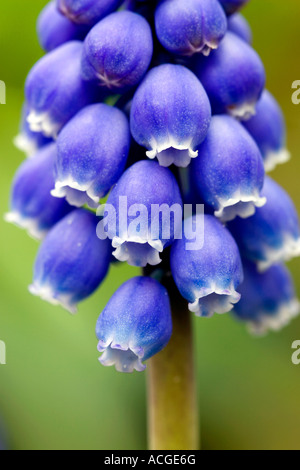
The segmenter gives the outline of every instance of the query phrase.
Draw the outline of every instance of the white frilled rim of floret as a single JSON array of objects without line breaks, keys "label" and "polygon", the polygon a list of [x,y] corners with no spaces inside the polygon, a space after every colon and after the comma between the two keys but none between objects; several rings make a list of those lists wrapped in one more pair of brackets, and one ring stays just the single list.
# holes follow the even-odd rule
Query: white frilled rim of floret
[{"label": "white frilled rim of floret", "polygon": [[235,290],[234,286],[231,286],[227,289],[222,289],[215,285],[210,286],[212,287],[204,288],[200,289],[195,296],[195,301],[189,304],[189,310],[194,313],[198,316],[207,318],[211,317],[215,314],[224,314],[232,310],[234,305],[241,299],[241,295]]},{"label": "white frilled rim of floret", "polygon": [[281,247],[277,249],[271,248],[270,247],[265,249],[264,252],[265,260],[257,262],[258,270],[261,272],[263,272],[270,268],[273,265],[281,262],[285,262],[289,261],[294,258],[300,256],[300,237],[296,239],[290,236],[286,236],[284,241]]},{"label": "white frilled rim of floret", "polygon": [[228,113],[233,117],[240,120],[245,121],[249,120],[250,119],[254,116],[256,115],[256,106],[257,102],[252,102],[250,103],[244,103],[240,105],[233,105],[228,107]]},{"label": "white frilled rim of floret", "polygon": [[277,165],[286,163],[290,160],[291,156],[290,152],[285,148],[283,148],[276,152],[268,152],[264,159],[264,164],[266,172],[270,172],[274,170],[277,166]]},{"label": "white frilled rim of floret", "polygon": [[219,44],[219,42],[207,41],[205,43],[198,47],[191,43],[188,44],[189,50],[190,51],[185,54],[187,56],[191,56],[198,53],[202,53],[204,56],[208,57],[212,51],[218,48]]},{"label": "white frilled rim of floret", "polygon": [[49,285],[41,285],[36,282],[28,287],[29,292],[33,295],[40,298],[45,301],[55,306],[62,306],[66,310],[73,315],[77,313],[77,306],[72,300],[72,295],[64,295],[56,293],[53,288]]},{"label": "white frilled rim of floret", "polygon": [[36,153],[38,149],[36,142],[24,133],[19,133],[13,140],[13,142],[16,148],[25,153],[28,158],[29,158],[33,157]]},{"label": "white frilled rim of floret", "polygon": [[228,222],[234,220],[238,216],[244,219],[250,217],[254,215],[257,207],[259,208],[264,206],[267,201],[265,197],[261,197],[258,193],[250,195],[244,195],[239,191],[232,196],[232,198],[226,199],[218,199],[219,209],[215,212],[215,216],[219,218],[223,222]]},{"label": "white frilled rim of floret", "polygon": [[55,123],[47,112],[42,113],[32,110],[27,117],[27,121],[29,125],[31,131],[34,132],[42,133],[44,136],[49,137],[56,139],[61,126],[57,123]]},{"label": "white frilled rim of floret", "polygon": [[26,230],[29,235],[36,240],[40,241],[44,239],[48,232],[47,230],[41,230],[39,223],[37,219],[23,217],[22,215],[15,211],[3,215],[6,222],[11,223],[22,229]]},{"label": "white frilled rim of floret", "polygon": [[83,184],[77,182],[71,177],[62,181],[57,181],[55,184],[55,189],[51,191],[51,196],[58,198],[65,198],[70,205],[77,207],[82,207],[87,204],[92,210],[98,208],[102,194],[96,196],[92,188],[93,184],[89,183]]},{"label": "white frilled rim of floret", "polygon": [[154,141],[150,143],[152,150],[147,151],[146,154],[149,159],[153,159],[157,157],[160,165],[164,167],[168,167],[174,164],[179,167],[185,168],[189,166],[191,159],[198,157],[198,151],[193,150],[191,139],[189,142],[181,144],[177,142],[175,138],[169,138],[166,142],[159,144]]},{"label": "white frilled rim of floret", "polygon": [[116,259],[122,262],[127,262],[130,266],[145,267],[148,265],[155,266],[161,263],[160,253],[162,253],[164,249],[164,243],[160,240],[146,239],[137,235],[135,236],[127,236],[123,238],[117,236],[112,239],[112,246],[116,250],[112,253]]},{"label": "white frilled rim of floret", "polygon": [[144,356],[144,352],[143,348],[136,348],[129,344],[116,344],[111,338],[108,342],[104,342],[100,340],[98,344],[98,351],[102,353],[101,357],[99,359],[100,363],[105,366],[114,366],[118,372],[131,373],[135,370],[141,372],[145,370],[146,366],[142,362]]},{"label": "white frilled rim of floret", "polygon": [[270,331],[278,331],[289,324],[292,320],[298,316],[300,312],[300,303],[296,298],[290,301],[280,305],[275,313],[271,315],[270,313],[266,312],[262,312],[257,321],[253,322],[247,322],[247,325],[249,332],[255,335],[261,336],[266,334]]}]

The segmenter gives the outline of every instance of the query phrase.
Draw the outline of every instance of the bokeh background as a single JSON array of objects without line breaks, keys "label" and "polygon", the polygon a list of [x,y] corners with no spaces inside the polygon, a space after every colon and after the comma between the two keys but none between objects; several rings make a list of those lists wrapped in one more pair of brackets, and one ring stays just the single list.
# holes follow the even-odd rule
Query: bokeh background
[{"label": "bokeh background", "polygon": [[[133,268],[114,267],[105,283],[94,297],[82,305],[77,317],[71,317],[63,310],[49,306],[27,292],[32,276],[32,265],[39,246],[23,232],[2,222],[2,215],[8,208],[10,183],[23,155],[12,146],[12,139],[17,134],[25,78],[30,68],[42,54],[35,33],[35,23],[39,12],[45,4],[46,0],[15,0],[11,2],[1,0],[0,31],[0,79],[5,81],[7,86],[7,105],[0,105],[0,219],[0,339],[7,343],[7,365],[0,367],[0,434],[4,432],[8,448],[14,449],[146,449],[146,374],[122,375],[99,365],[94,331],[96,319],[116,287],[136,272]],[[291,361],[291,343],[300,337],[300,318],[281,332],[259,340],[250,337],[243,326],[228,315],[195,321],[196,348],[203,449],[300,449],[300,366],[294,366]],[[288,144],[293,156],[291,163],[276,170],[273,175],[290,192],[300,211],[300,108],[291,103],[291,83],[300,77],[300,3],[293,0],[252,0],[244,12],[253,27],[254,45],[265,63],[269,89],[277,98],[285,111],[288,130]],[[290,263],[300,296],[300,259]]]}]

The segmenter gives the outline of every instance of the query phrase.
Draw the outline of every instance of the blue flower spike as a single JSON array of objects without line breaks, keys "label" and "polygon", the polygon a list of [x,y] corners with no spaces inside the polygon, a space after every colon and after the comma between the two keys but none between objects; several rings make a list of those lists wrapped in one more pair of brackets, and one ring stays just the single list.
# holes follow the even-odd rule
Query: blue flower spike
[{"label": "blue flower spike", "polygon": [[126,164],[130,146],[130,132],[128,120],[123,112],[105,104],[94,104],[83,109],[64,127],[59,136],[57,142],[56,179],[55,190],[52,191],[52,195],[61,198],[65,197],[70,204],[79,207],[87,204],[92,208],[98,207],[100,199],[106,195],[122,174]]},{"label": "blue flower spike", "polygon": [[21,119],[19,133],[14,139],[14,144],[16,148],[25,153],[28,158],[30,158],[34,156],[40,148],[54,141],[52,138],[46,137],[40,132],[31,132],[27,119],[29,112],[26,102],[23,106]]},{"label": "blue flower spike", "polygon": [[263,64],[260,58],[251,46],[247,44],[244,40],[232,33],[228,32],[217,50],[212,52],[209,57],[198,58],[195,66],[196,74],[203,85],[210,99],[214,114],[228,113],[234,117],[243,120],[247,120],[255,114],[256,105],[263,91],[265,84],[265,72]]},{"label": "blue flower spike", "polygon": [[239,14],[241,13],[237,13],[232,15],[228,18],[228,30],[240,37],[242,39],[250,45],[252,44],[253,38],[252,31],[250,26],[248,22],[243,15]]},{"label": "blue flower spike", "polygon": [[[230,311],[240,298],[237,288],[243,280],[243,273],[242,264],[238,248],[232,236],[219,220],[212,216],[198,214],[191,219],[194,229],[199,232],[199,226],[204,229],[204,240],[201,246],[190,249],[191,235],[187,236],[187,230],[185,229],[183,238],[175,241],[171,249],[171,267],[174,280],[181,294],[189,303],[189,309],[198,316],[211,317],[214,313],[223,314]],[[188,223],[186,218],[184,225]]]},{"label": "blue flower spike", "polygon": [[95,24],[118,8],[122,2],[122,0],[56,0],[58,9],[61,13],[71,21],[75,23],[80,24],[91,26],[95,25]]},{"label": "blue flower spike", "polygon": [[300,234],[299,221],[296,209],[291,199],[284,189],[269,177],[266,176],[262,196],[266,198],[267,202],[262,208],[257,209],[255,215],[247,219],[237,219],[230,223],[230,229],[236,240],[244,257],[256,263],[260,271],[264,271],[274,264],[281,262],[288,261],[295,257],[300,256]]},{"label": "blue flower spike", "polygon": [[187,167],[193,158],[198,157],[197,146],[206,138],[211,118],[211,107],[205,91],[196,76],[188,69],[180,65],[165,64],[152,69],[139,87],[134,96],[131,109],[131,131],[136,142],[147,149],[146,155],[151,159],[157,158],[161,166],[169,166],[174,163],[178,167]]},{"label": "blue flower spike", "polygon": [[246,323],[251,333],[258,335],[263,335],[270,331],[278,331],[289,324],[295,317],[299,315],[300,305],[296,295],[292,278],[290,273],[284,265],[278,264],[273,266],[264,273],[260,273],[254,264],[249,262],[244,262],[244,281],[238,290],[241,294],[241,300],[235,307],[233,312],[237,318]]},{"label": "blue flower spike", "polygon": [[219,1],[225,10],[225,12],[229,15],[235,13],[245,6],[250,0],[219,0]]},{"label": "blue flower spike", "polygon": [[265,168],[267,172],[271,171],[279,164],[286,163],[290,158],[290,154],[286,147],[286,129],[284,117],[281,108],[271,93],[265,90],[257,105],[256,111],[256,115],[244,123],[245,127],[252,136],[258,145],[264,159]]},{"label": "blue flower spike", "polygon": [[[133,164],[123,175],[111,192],[105,206],[105,215],[102,224],[103,239],[106,232],[112,243],[115,258],[134,266],[143,267],[147,265],[156,265],[161,262],[160,255],[166,247],[170,245],[173,241],[178,229],[182,224],[182,200],[177,181],[170,170],[162,167],[156,162],[146,160]],[[174,222],[170,221],[170,217],[160,217],[159,209],[174,209]]]},{"label": "blue flower spike", "polygon": [[54,166],[56,155],[56,145],[52,143],[44,147],[31,159],[27,159],[20,167],[16,175],[12,187],[11,204],[11,211],[5,215],[5,220],[16,225],[21,228],[25,229],[31,237],[40,240],[44,238],[52,227],[71,211],[71,206],[64,201],[52,197],[50,192],[54,187]]},{"label": "blue flower spike", "polygon": [[99,221],[96,215],[82,209],[76,209],[59,222],[49,233],[43,242],[38,253],[35,265],[33,283],[29,289],[31,293],[54,305],[60,305],[74,315],[77,311],[77,304],[93,294],[104,279],[108,271],[111,257],[111,248],[108,240],[98,240],[96,233],[96,228]]},{"label": "blue flower spike", "polygon": [[83,47],[82,41],[71,41],[54,50],[38,61],[29,74],[26,83],[26,97],[29,110],[29,114],[27,118],[31,131],[38,132],[42,132],[45,136],[56,138],[59,132],[62,128],[80,109],[89,104],[96,98],[95,94],[95,90],[82,80],[81,73],[81,58]]},{"label": "blue flower spike", "polygon": [[227,30],[227,20],[223,9],[217,0],[163,0],[157,8],[155,15],[155,23],[157,36],[161,44],[169,51],[176,54],[190,56],[196,53],[201,53],[208,56],[212,50],[218,47]]},{"label": "blue flower spike", "polygon": [[102,354],[99,360],[103,366],[115,366],[116,370],[120,372],[131,373],[135,370],[143,372],[147,366],[143,363],[162,350],[169,342],[172,332],[172,323],[170,303],[167,291],[160,283],[150,277],[135,277],[121,286],[111,298],[98,320],[96,330],[98,341],[98,349]]},{"label": "blue flower spike", "polygon": [[261,196],[265,176],[263,160],[259,150],[253,139],[239,122],[227,115],[213,116],[207,138],[198,149],[200,155],[193,161],[190,169],[191,177],[198,193],[205,202],[215,210],[215,216],[226,222],[232,220],[237,216],[244,218],[250,217],[255,213],[256,207],[261,207],[266,203],[266,199]]},{"label": "blue flower spike", "polygon": [[132,12],[126,11],[121,11],[110,15],[96,25],[89,33],[84,42],[84,49],[82,61],[82,76],[87,81],[95,82],[99,85],[112,91],[118,93],[126,91],[139,83],[147,71],[151,62],[153,51],[153,42],[151,29],[148,23],[142,16]]}]

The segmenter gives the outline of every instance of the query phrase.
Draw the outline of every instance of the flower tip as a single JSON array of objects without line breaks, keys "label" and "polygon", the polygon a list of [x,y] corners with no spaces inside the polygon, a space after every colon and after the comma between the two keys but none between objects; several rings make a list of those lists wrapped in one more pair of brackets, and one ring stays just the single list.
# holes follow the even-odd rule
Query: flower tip
[{"label": "flower tip", "polygon": [[268,173],[272,171],[280,164],[284,164],[288,162],[291,158],[291,154],[285,147],[277,152],[269,152],[266,157],[265,156],[264,163],[265,169]]},{"label": "flower tip", "polygon": [[256,322],[248,322],[247,326],[249,333],[255,336],[265,336],[269,331],[278,332],[283,328],[289,325],[292,320],[299,316],[300,312],[300,303],[296,298],[282,305],[278,310],[275,315],[264,315]]},{"label": "flower tip", "polygon": [[219,209],[213,214],[224,223],[234,220],[238,216],[243,219],[249,218],[255,214],[257,208],[263,207],[266,203],[267,199],[258,195],[245,196],[237,195],[227,200],[219,200]]},{"label": "flower tip", "polygon": [[[111,366],[115,366],[116,371],[124,373],[131,373],[135,370],[139,372],[143,372],[147,366],[142,363],[142,359],[144,355],[144,351],[141,357],[128,347],[123,347],[120,345],[112,344],[106,348],[103,353],[99,359],[99,361],[102,365],[107,367]],[[101,345],[99,349],[103,349]],[[98,344],[98,350],[99,346]]]},{"label": "flower tip", "polygon": [[27,155],[28,158],[32,158],[35,154],[37,152],[38,148],[36,144],[33,140],[28,137],[27,137],[25,133],[19,133],[18,135],[14,137],[13,142],[14,146],[19,150],[23,152]]},{"label": "flower tip", "polygon": [[54,188],[51,192],[51,196],[58,198],[65,198],[70,205],[75,207],[80,208],[86,205],[92,209],[97,209],[99,205],[100,201],[100,197],[93,195],[90,189],[86,185],[82,185],[77,182],[73,180],[63,181],[64,182],[57,181]]},{"label": "flower tip", "polygon": [[146,241],[142,238],[134,237],[126,239],[122,239],[119,237],[114,237],[112,241],[112,245],[115,250],[113,253],[113,255],[118,261],[125,262],[132,266],[144,268],[148,265],[155,266],[161,263],[160,253],[163,251],[163,244],[160,240],[156,241],[152,241],[150,240]]},{"label": "flower tip", "polygon": [[44,113],[40,113],[36,111],[31,110],[26,119],[30,129],[33,132],[41,133],[47,137],[52,137],[56,140],[59,130],[60,130],[60,126],[52,121],[49,114],[45,112]]},{"label": "flower tip", "polygon": [[47,230],[43,230],[38,226],[38,221],[31,218],[26,218],[17,212],[15,211],[4,214],[4,218],[5,222],[12,224],[19,228],[23,229],[27,232],[29,236],[35,240],[40,241],[44,239],[47,233]]},{"label": "flower tip", "polygon": [[243,103],[242,105],[230,106],[228,109],[229,114],[233,117],[240,120],[244,121],[248,121],[249,120],[254,116],[256,115],[256,102],[254,103]]},{"label": "flower tip", "polygon": [[77,305],[71,302],[70,296],[64,295],[55,294],[54,290],[49,286],[41,286],[36,283],[34,283],[28,287],[29,292],[33,295],[40,298],[45,301],[55,306],[61,306],[71,314],[74,315],[78,312]]},{"label": "flower tip", "polygon": [[201,317],[210,318],[215,314],[224,314],[229,312],[233,309],[235,304],[239,302],[241,298],[241,295],[233,289],[226,289],[221,291],[211,289],[210,293],[204,292],[199,295],[193,303],[189,303],[189,310],[197,316]]},{"label": "flower tip", "polygon": [[280,262],[287,262],[295,258],[300,256],[300,237],[295,239],[289,236],[285,238],[281,248],[272,249],[274,248],[269,248],[266,253],[265,259],[258,261],[257,265],[258,271],[262,273],[266,271],[273,265]]}]

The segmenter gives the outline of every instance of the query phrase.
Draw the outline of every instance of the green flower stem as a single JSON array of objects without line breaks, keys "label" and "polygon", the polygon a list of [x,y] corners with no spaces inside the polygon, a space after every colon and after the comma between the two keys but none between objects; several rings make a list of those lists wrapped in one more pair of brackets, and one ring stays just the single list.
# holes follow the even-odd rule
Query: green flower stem
[{"label": "green flower stem", "polygon": [[190,312],[188,312],[187,305],[179,295],[174,286],[169,292],[172,304],[173,318],[173,335],[169,344],[164,350],[149,361],[148,370],[148,414],[149,436],[149,449],[154,450],[198,450],[200,446],[199,425],[196,382],[194,363],[194,354],[192,320]]}]

